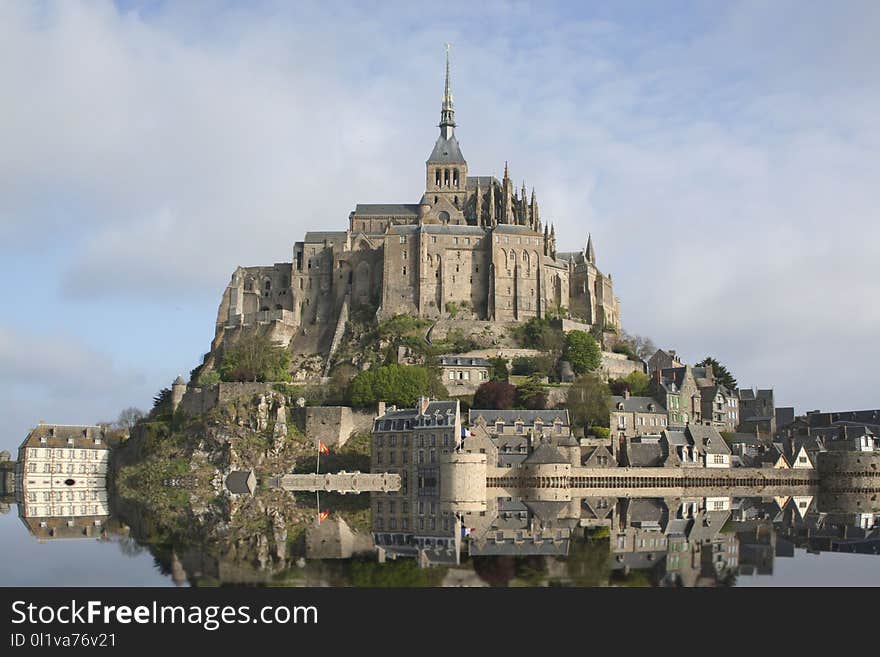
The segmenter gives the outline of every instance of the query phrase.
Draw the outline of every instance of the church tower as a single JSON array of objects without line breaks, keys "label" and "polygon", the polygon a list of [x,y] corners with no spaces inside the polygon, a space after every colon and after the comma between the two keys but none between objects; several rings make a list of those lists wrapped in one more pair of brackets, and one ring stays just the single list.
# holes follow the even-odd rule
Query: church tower
[{"label": "church tower", "polygon": [[446,45],[446,72],[444,92],[441,109],[440,134],[426,163],[426,186],[425,199],[431,207],[425,222],[461,224],[466,223],[463,212],[467,199],[467,164],[462,154],[455,134],[454,105],[451,84],[449,52],[450,46]]}]

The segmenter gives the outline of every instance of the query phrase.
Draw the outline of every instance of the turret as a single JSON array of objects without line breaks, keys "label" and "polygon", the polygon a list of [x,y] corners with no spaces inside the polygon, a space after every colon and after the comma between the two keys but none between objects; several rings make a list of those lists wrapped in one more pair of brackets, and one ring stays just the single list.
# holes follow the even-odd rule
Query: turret
[{"label": "turret", "polygon": [[476,225],[482,225],[482,208],[481,189],[478,177],[476,184],[475,211]]}]

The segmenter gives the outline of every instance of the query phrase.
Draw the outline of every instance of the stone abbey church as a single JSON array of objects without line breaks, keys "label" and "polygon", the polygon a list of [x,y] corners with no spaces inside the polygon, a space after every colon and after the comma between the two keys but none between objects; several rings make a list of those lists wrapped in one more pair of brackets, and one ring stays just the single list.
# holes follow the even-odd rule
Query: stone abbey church
[{"label": "stone abbey church", "polygon": [[216,345],[226,330],[252,325],[272,325],[274,337],[288,344],[296,338],[302,353],[326,353],[352,312],[377,316],[379,320],[403,313],[431,319],[450,318],[499,323],[518,322],[567,310],[570,317],[588,324],[620,326],[620,304],[613,292],[611,277],[599,272],[591,238],[581,251],[558,252],[554,227],[542,220],[534,190],[529,198],[524,185],[517,192],[505,164],[503,179],[472,175],[458,142],[448,59],[438,138],[426,162],[425,190],[417,204],[356,204],[346,230],[307,232],[303,241],[294,243],[292,262],[265,267],[238,267],[225,291],[218,313]]}]

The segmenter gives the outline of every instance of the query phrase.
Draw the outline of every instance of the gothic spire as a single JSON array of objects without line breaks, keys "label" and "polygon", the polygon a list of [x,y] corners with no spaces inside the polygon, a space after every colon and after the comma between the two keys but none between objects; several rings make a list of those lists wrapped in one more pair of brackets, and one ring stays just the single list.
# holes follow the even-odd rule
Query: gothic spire
[{"label": "gothic spire", "polygon": [[595,253],[591,237],[591,234],[588,234],[588,240],[585,252],[586,258],[587,261],[595,265]]},{"label": "gothic spire", "polygon": [[494,178],[490,178],[489,187],[489,191],[488,206],[489,216],[488,218],[490,226],[496,226],[496,212],[495,187]]},{"label": "gothic spire", "polygon": [[446,68],[444,92],[441,111],[441,121],[439,125],[441,129],[441,134],[447,139],[453,135],[455,126],[454,115],[454,104],[451,89],[450,62],[450,56],[449,56],[451,45],[446,43]]}]

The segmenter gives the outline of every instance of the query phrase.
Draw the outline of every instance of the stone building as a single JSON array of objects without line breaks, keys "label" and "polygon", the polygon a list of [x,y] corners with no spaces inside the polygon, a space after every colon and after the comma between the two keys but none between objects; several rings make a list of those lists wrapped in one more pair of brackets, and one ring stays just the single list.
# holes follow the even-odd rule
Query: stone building
[{"label": "stone building", "polygon": [[19,515],[34,535],[44,538],[79,537],[93,537],[101,534],[103,524],[109,517],[106,480],[109,457],[109,449],[103,429],[97,426],[78,426],[45,424],[41,423],[30,432],[19,448],[17,467],[17,491],[20,496]]},{"label": "stone building", "polygon": [[739,424],[738,397],[721,384],[717,384],[706,386],[700,388],[701,402],[701,414],[704,422],[709,423],[720,431],[735,432]]},{"label": "stone building", "polygon": [[658,349],[647,361],[648,372],[652,373],[657,370],[666,369],[683,366],[683,362],[679,358],[675,350],[666,350]]},{"label": "stone building", "polygon": [[776,434],[776,424],[774,398],[774,393],[772,389],[740,389],[736,391],[739,407],[739,422],[738,431],[749,433],[756,431],[763,435],[772,436]]},{"label": "stone building", "polygon": [[438,358],[441,375],[441,379],[448,393],[455,396],[473,394],[480,385],[490,380],[492,365],[486,358],[454,355],[445,355]]},{"label": "stone building", "polygon": [[667,410],[663,404],[651,397],[631,396],[627,391],[621,396],[612,396],[611,400],[610,421],[609,425],[618,438],[634,437],[645,434],[659,434],[667,425]]},{"label": "stone building", "polygon": [[700,391],[691,366],[687,366],[659,369],[652,371],[651,391],[655,399],[666,407],[668,414],[668,425],[682,427],[692,422],[697,423],[701,422],[702,414],[702,401]]},{"label": "stone building", "polygon": [[461,433],[458,401],[436,401],[420,397],[415,408],[399,409],[390,406],[375,419],[372,431],[371,472],[398,473],[401,478],[401,488],[396,492],[371,494],[371,527],[375,544],[389,554],[416,557],[422,563],[458,563],[460,544],[460,520],[451,510],[441,508],[440,465],[450,458],[460,443]]},{"label": "stone building", "polygon": [[567,308],[570,314],[589,325],[606,325],[620,329],[620,301],[614,294],[611,276],[598,270],[595,247],[589,235],[582,250],[558,252],[554,226],[542,218],[534,189],[529,196],[524,183],[518,190],[505,163],[503,178],[471,174],[457,138],[448,59],[438,138],[425,163],[425,187],[417,204],[356,204],[345,230],[308,232],[302,241],[294,243],[292,262],[266,266],[237,268],[223,295],[218,312],[213,350],[221,346],[225,335],[247,326],[262,327],[272,338],[301,354],[332,353],[350,312],[383,318],[403,313],[426,318],[457,317],[466,321],[519,322]]}]

